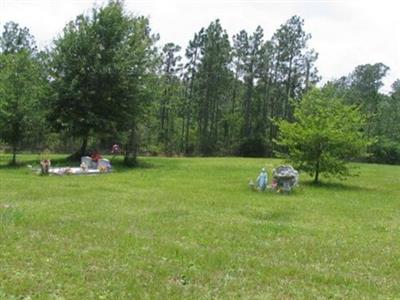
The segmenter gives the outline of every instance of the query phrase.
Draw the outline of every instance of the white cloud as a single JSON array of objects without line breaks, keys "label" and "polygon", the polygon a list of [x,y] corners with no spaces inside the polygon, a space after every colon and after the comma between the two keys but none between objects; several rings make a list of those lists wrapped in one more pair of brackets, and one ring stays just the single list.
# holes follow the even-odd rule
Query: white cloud
[{"label": "white cloud", "polygon": [[[294,14],[299,15],[305,19],[306,30],[312,34],[311,46],[320,54],[317,64],[324,81],[349,74],[358,64],[381,62],[386,63],[391,69],[386,81],[385,91],[395,79],[400,77],[400,37],[398,33],[400,26],[400,20],[397,16],[400,7],[396,1],[382,1],[294,0],[281,1],[269,0],[185,0],[125,0],[126,8],[132,12],[149,16],[154,31],[160,33],[162,42],[176,42],[184,48],[195,32],[218,17],[231,36],[242,29],[253,31],[260,24],[264,29],[268,39],[279,26]],[[93,2],[85,0],[0,0],[0,25],[11,19],[30,28],[41,46],[49,44],[54,37],[59,34],[66,23],[80,13],[87,11],[93,6]],[[98,6],[105,1],[96,1]]]}]

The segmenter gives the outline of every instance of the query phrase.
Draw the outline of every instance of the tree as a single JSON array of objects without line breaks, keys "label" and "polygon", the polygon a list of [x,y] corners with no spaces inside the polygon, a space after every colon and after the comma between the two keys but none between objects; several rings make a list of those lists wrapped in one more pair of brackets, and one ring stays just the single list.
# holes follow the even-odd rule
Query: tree
[{"label": "tree", "polygon": [[[158,140],[163,146],[164,153],[170,153],[177,149],[173,145],[175,141],[176,145],[178,140],[176,137],[176,117],[178,113],[178,107],[181,103],[180,102],[182,94],[181,91],[181,86],[179,78],[179,72],[181,68],[180,60],[182,56],[178,55],[181,47],[172,43],[168,43],[162,48],[163,60],[161,68],[161,78],[160,82],[162,87],[159,106],[159,120],[160,120]],[[182,133],[184,130],[184,115],[180,114],[183,120]]]},{"label": "tree", "polygon": [[30,135],[43,116],[40,107],[40,101],[43,94],[45,83],[42,76],[41,69],[38,63],[27,51],[22,50],[13,54],[0,54],[0,138],[11,146],[13,155],[12,160],[12,164],[16,164],[16,154],[23,141]]},{"label": "tree", "polygon": [[337,175],[342,178],[350,175],[349,169],[347,163],[349,159],[357,157],[363,154],[368,143],[363,135],[362,128],[366,119],[360,113],[357,107],[343,104],[340,99],[333,98],[329,90],[322,91],[317,89],[313,89],[305,95],[301,102],[294,104],[294,115],[295,123],[280,119],[277,123],[280,132],[278,137],[277,144],[284,147],[288,150],[287,159],[295,165],[295,167],[308,173],[314,177],[314,182],[318,184],[320,174]]},{"label": "tree", "polygon": [[27,28],[21,28],[17,23],[9,22],[4,27],[4,31],[0,39],[0,138],[11,146],[13,155],[11,163],[16,165],[16,155],[23,142],[30,136],[32,136],[35,130],[44,118],[43,112],[40,103],[44,94],[46,83],[46,79],[40,64],[40,58],[37,52],[34,39]]},{"label": "tree", "polygon": [[245,88],[243,103],[243,112],[244,116],[243,129],[243,137],[249,137],[254,135],[253,119],[256,111],[254,102],[255,80],[257,79],[258,67],[258,63],[260,59],[261,50],[263,42],[263,30],[259,25],[253,35],[248,36],[248,34],[243,30],[236,36],[235,41],[239,49],[235,52],[240,54],[240,49],[244,52],[242,56],[243,64],[242,62],[243,77]]},{"label": "tree", "polygon": [[392,86],[391,96],[398,101],[400,100],[400,79],[398,79],[392,84],[391,88]]},{"label": "tree", "polygon": [[393,83],[390,95],[381,95],[382,100],[379,103],[376,116],[376,125],[377,141],[371,148],[373,154],[372,161],[376,162],[393,164],[400,162],[400,81],[397,80]]},{"label": "tree", "polygon": [[365,114],[367,119],[364,130],[367,137],[378,137],[375,143],[369,147],[368,152],[372,153],[368,160],[378,162],[394,162],[395,160],[393,153],[398,152],[397,148],[396,141],[392,138],[396,131],[395,127],[398,121],[396,121],[396,102],[391,100],[394,99],[380,92],[380,89],[383,85],[383,80],[389,69],[384,63],[376,63],[374,64],[366,64],[357,66],[348,76],[344,76],[328,84],[335,92],[336,95],[343,98],[345,103],[360,106],[360,110]]},{"label": "tree", "polygon": [[297,16],[293,16],[282,25],[275,33],[272,39],[273,44],[277,53],[277,59],[276,63],[278,80],[281,86],[278,90],[279,94],[278,113],[285,118],[290,119],[292,116],[292,109],[289,99],[300,99],[302,95],[310,86],[318,81],[317,71],[314,65],[318,56],[314,50],[308,48],[308,42],[312,36],[304,31],[304,20]]},{"label": "tree", "polygon": [[184,125],[183,131],[184,136],[182,139],[183,148],[183,152],[186,154],[193,152],[194,148],[193,143],[190,143],[190,132],[193,127],[193,116],[195,109],[195,85],[197,77],[199,64],[201,56],[201,49],[202,37],[204,33],[204,28],[202,28],[199,33],[195,33],[193,40],[189,41],[189,45],[186,47],[185,55],[187,62],[184,67],[183,78],[185,102],[183,103]]},{"label": "tree", "polygon": [[203,155],[209,155],[214,153],[218,148],[218,143],[220,134],[222,107],[228,98],[228,93],[225,87],[229,81],[230,75],[229,64],[231,60],[231,48],[227,33],[222,27],[218,19],[209,25],[206,30],[201,30],[200,48],[202,55],[199,62],[195,85],[196,89],[198,133],[198,146],[199,152]]},{"label": "tree", "polygon": [[4,24],[4,30],[0,39],[0,51],[4,54],[12,54],[17,53],[21,51],[26,51],[31,53],[36,51],[36,46],[35,41],[33,37],[30,33],[28,28],[24,27],[22,28],[16,23],[11,21]]},{"label": "tree", "polygon": [[126,164],[132,164],[136,161],[138,120],[142,111],[142,104],[146,103],[149,98],[143,98],[147,88],[146,80],[151,69],[154,53],[152,46],[155,40],[151,33],[147,19],[142,17],[134,17],[125,13],[121,1],[110,1],[106,6],[92,10],[91,14],[78,16],[75,21],[69,23],[64,29],[63,33],[55,42],[52,61],[53,69],[53,85],[55,92],[55,97],[52,107],[52,121],[56,128],[67,131],[71,136],[83,140],[80,149],[74,156],[78,158],[85,154],[90,136],[113,135],[121,131],[127,132],[125,160]]},{"label": "tree", "polygon": [[115,96],[118,80],[117,68],[115,60],[120,41],[124,38],[124,32],[127,26],[118,3],[111,3],[106,7],[98,9],[93,9],[92,14],[85,16],[80,14],[74,22],[70,22],[64,29],[63,33],[55,42],[52,59],[53,75],[53,85],[55,93],[55,100],[52,106],[52,121],[56,129],[66,131],[71,135],[82,140],[81,148],[75,155],[78,160],[85,153],[90,135],[110,130],[118,116],[115,109],[119,104]]},{"label": "tree", "polygon": [[348,100],[351,104],[362,104],[364,111],[368,113],[374,114],[377,112],[379,103],[382,99],[379,89],[383,86],[383,80],[390,68],[382,63],[376,63],[374,64],[370,64],[360,65],[355,68],[353,72],[349,75],[347,79],[349,86],[349,92],[347,96]]},{"label": "tree", "polygon": [[[271,44],[268,40],[265,44],[263,38],[264,36],[262,27],[258,26],[253,34],[248,34],[245,30],[241,30],[238,34],[233,37],[233,50],[234,72],[235,76],[234,81],[234,96],[238,95],[240,101],[238,106],[240,119],[239,120],[232,118],[229,120],[234,124],[240,124],[240,136],[235,138],[238,140],[237,153],[244,156],[264,156],[266,148],[266,123],[268,122],[267,113],[267,90],[270,86],[270,78],[268,75],[270,68],[271,55],[270,48]],[[235,96],[231,98],[235,101]]]},{"label": "tree", "polygon": [[127,15],[128,29],[125,33],[126,37],[121,44],[116,56],[118,69],[118,82],[115,96],[119,104],[116,108],[118,113],[117,129],[125,133],[125,147],[124,163],[128,166],[134,166],[137,162],[137,156],[140,143],[140,128],[144,121],[148,118],[150,105],[155,99],[156,69],[159,64],[159,56],[154,43],[158,40],[158,36],[152,35],[148,19],[144,17],[139,17],[133,18]]}]

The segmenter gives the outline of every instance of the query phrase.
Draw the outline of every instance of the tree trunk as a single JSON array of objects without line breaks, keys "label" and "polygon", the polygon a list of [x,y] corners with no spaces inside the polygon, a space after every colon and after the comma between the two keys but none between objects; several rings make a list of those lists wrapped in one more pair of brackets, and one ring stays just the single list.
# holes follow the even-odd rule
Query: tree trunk
[{"label": "tree trunk", "polygon": [[179,151],[181,155],[184,153],[184,141],[185,125],[185,117],[183,114],[182,119],[181,131],[180,142],[180,147]]},{"label": "tree trunk", "polygon": [[185,112],[186,116],[185,141],[185,155],[189,155],[189,133],[191,122],[191,109],[190,105],[192,104],[192,100],[194,84],[194,77],[196,72],[195,68],[197,64],[198,53],[199,47],[198,49],[198,45],[195,50],[194,56],[191,62],[192,67],[189,88],[189,92],[186,103],[187,104]]},{"label": "tree trunk", "polygon": [[306,75],[305,86],[305,90],[308,91],[309,89],[309,85],[310,69],[310,63],[307,59],[306,66]]},{"label": "tree trunk", "polygon": [[[219,136],[219,125],[220,115],[220,111],[218,103],[217,104],[216,111],[215,128],[215,137],[214,135],[215,143],[217,144]],[[216,149],[214,150],[218,150],[220,149]]]},{"label": "tree trunk", "polygon": [[186,117],[186,121],[185,136],[185,155],[188,155],[189,153],[189,135],[190,119],[190,114],[189,107],[187,113]]},{"label": "tree trunk", "polygon": [[284,118],[289,119],[290,111],[290,103],[291,91],[290,86],[291,88],[292,70],[292,63],[293,59],[294,58],[290,57],[289,65],[288,76],[286,84],[286,96],[284,102],[283,110],[283,114]]},{"label": "tree trunk", "polygon": [[[275,122],[270,122],[269,135],[269,144],[271,148],[270,150],[271,156],[273,153],[273,148],[274,142],[273,144],[274,134],[274,130],[276,126],[274,123]],[[273,120],[275,116],[275,108],[274,110],[275,104],[275,96],[272,96],[270,100],[270,119]]]},{"label": "tree trunk", "polygon": [[79,158],[85,155],[87,150],[88,139],[89,137],[87,133],[83,138],[82,143],[79,154],[80,154],[80,157]]},{"label": "tree trunk", "polygon": [[79,150],[72,154],[68,157],[68,160],[75,161],[80,161],[81,157],[86,155],[88,142],[89,137],[89,133],[86,133],[82,138],[82,142],[81,146]]},{"label": "tree trunk", "polygon": [[319,170],[320,172],[319,167],[320,164],[319,159],[316,164],[316,168],[315,173],[314,182],[316,185],[319,181]]},{"label": "tree trunk", "polygon": [[[273,141],[276,136],[276,128],[275,124],[272,122],[270,123],[269,134],[269,138],[270,152],[271,156],[273,156],[274,150],[274,145]],[[277,114],[275,106],[276,106],[277,95],[277,91],[274,91],[271,96],[270,103],[270,116],[271,120],[275,118]],[[272,87],[276,87],[278,80],[278,67],[280,62],[279,57],[277,57],[277,61],[275,63],[273,77],[273,82]]]},{"label": "tree trunk", "polygon": [[137,151],[138,146],[137,139],[136,130],[135,126],[133,126],[130,131],[128,141],[125,147],[126,151],[125,152],[124,160],[124,164],[129,167],[132,167],[137,165]]},{"label": "tree trunk", "polygon": [[13,145],[13,149],[12,147],[13,154],[11,163],[12,165],[16,165],[16,155],[17,149],[16,145]]},{"label": "tree trunk", "polygon": [[251,134],[252,128],[252,107],[253,89],[254,85],[253,83],[253,79],[252,74],[246,81],[246,91],[244,103],[244,110],[245,115],[243,136],[248,138]]},{"label": "tree trunk", "polygon": [[238,73],[239,72],[238,69],[239,69],[237,66],[235,74],[233,90],[231,102],[232,106],[231,107],[231,113],[234,114],[236,107],[235,108],[236,104],[237,89]]},{"label": "tree trunk", "polygon": [[268,127],[270,122],[268,118],[268,104],[270,96],[270,92],[271,78],[268,78],[264,83],[264,91],[262,107],[262,119],[264,123],[263,124],[262,131],[263,129],[263,135],[267,136],[268,131]]}]

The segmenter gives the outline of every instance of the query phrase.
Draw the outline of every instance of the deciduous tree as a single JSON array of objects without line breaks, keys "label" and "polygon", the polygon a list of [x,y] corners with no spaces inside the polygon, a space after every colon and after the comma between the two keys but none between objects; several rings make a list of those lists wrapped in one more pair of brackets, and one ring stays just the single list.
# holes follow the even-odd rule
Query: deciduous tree
[{"label": "deciduous tree", "polygon": [[363,134],[362,129],[365,119],[359,111],[357,107],[343,104],[341,100],[332,97],[329,91],[322,91],[317,89],[313,89],[305,95],[301,102],[294,104],[294,122],[280,119],[277,123],[279,130],[279,136],[276,142],[287,149],[287,154],[283,154],[295,167],[308,173],[314,177],[314,182],[318,184],[321,173],[343,177],[350,175],[349,168],[347,162],[354,157],[359,157],[366,149],[368,143]]},{"label": "deciduous tree", "polygon": [[55,42],[55,47],[53,53],[53,84],[56,94],[52,109],[53,122],[57,128],[65,130],[73,136],[82,140],[81,149],[74,155],[78,158],[86,152],[88,140],[91,135],[114,134],[118,131],[127,132],[125,160],[126,164],[133,164],[136,160],[138,140],[137,130],[143,107],[151,99],[144,97],[149,87],[146,83],[149,73],[153,72],[152,63],[155,56],[153,46],[156,37],[152,36],[147,18],[132,16],[126,13],[120,1],[110,1],[106,6],[92,10],[91,14],[79,16],[65,27],[63,33]]},{"label": "deciduous tree", "polygon": [[11,163],[16,164],[16,155],[19,148],[29,135],[33,135],[33,131],[44,118],[43,110],[40,103],[44,94],[46,83],[46,79],[40,64],[39,56],[37,56],[35,42],[33,37],[27,28],[21,28],[17,23],[9,22],[4,27],[4,31],[0,39],[0,138],[11,146],[13,155]]}]

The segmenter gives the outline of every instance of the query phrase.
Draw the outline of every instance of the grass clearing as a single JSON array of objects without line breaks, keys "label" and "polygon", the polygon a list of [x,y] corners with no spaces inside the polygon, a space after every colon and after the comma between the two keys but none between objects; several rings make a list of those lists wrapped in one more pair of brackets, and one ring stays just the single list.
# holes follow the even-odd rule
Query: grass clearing
[{"label": "grass clearing", "polygon": [[[263,165],[270,168],[279,164],[278,160],[234,158],[141,158],[146,167],[129,170],[116,165],[116,173],[94,176],[41,177],[32,174],[26,167],[12,168],[5,166],[8,157],[2,155],[0,161],[0,299],[31,297],[33,299],[172,299],[181,298],[190,299],[241,298],[254,299],[277,298],[283,299],[304,298],[388,299],[400,296],[400,239],[400,167],[359,164],[361,175],[342,183],[334,181],[318,186],[307,184],[310,178],[302,174],[300,187],[291,195],[250,192],[247,185],[249,178],[255,178]],[[24,165],[38,157],[23,156]],[[62,163],[62,156],[54,156],[58,163]]]}]

